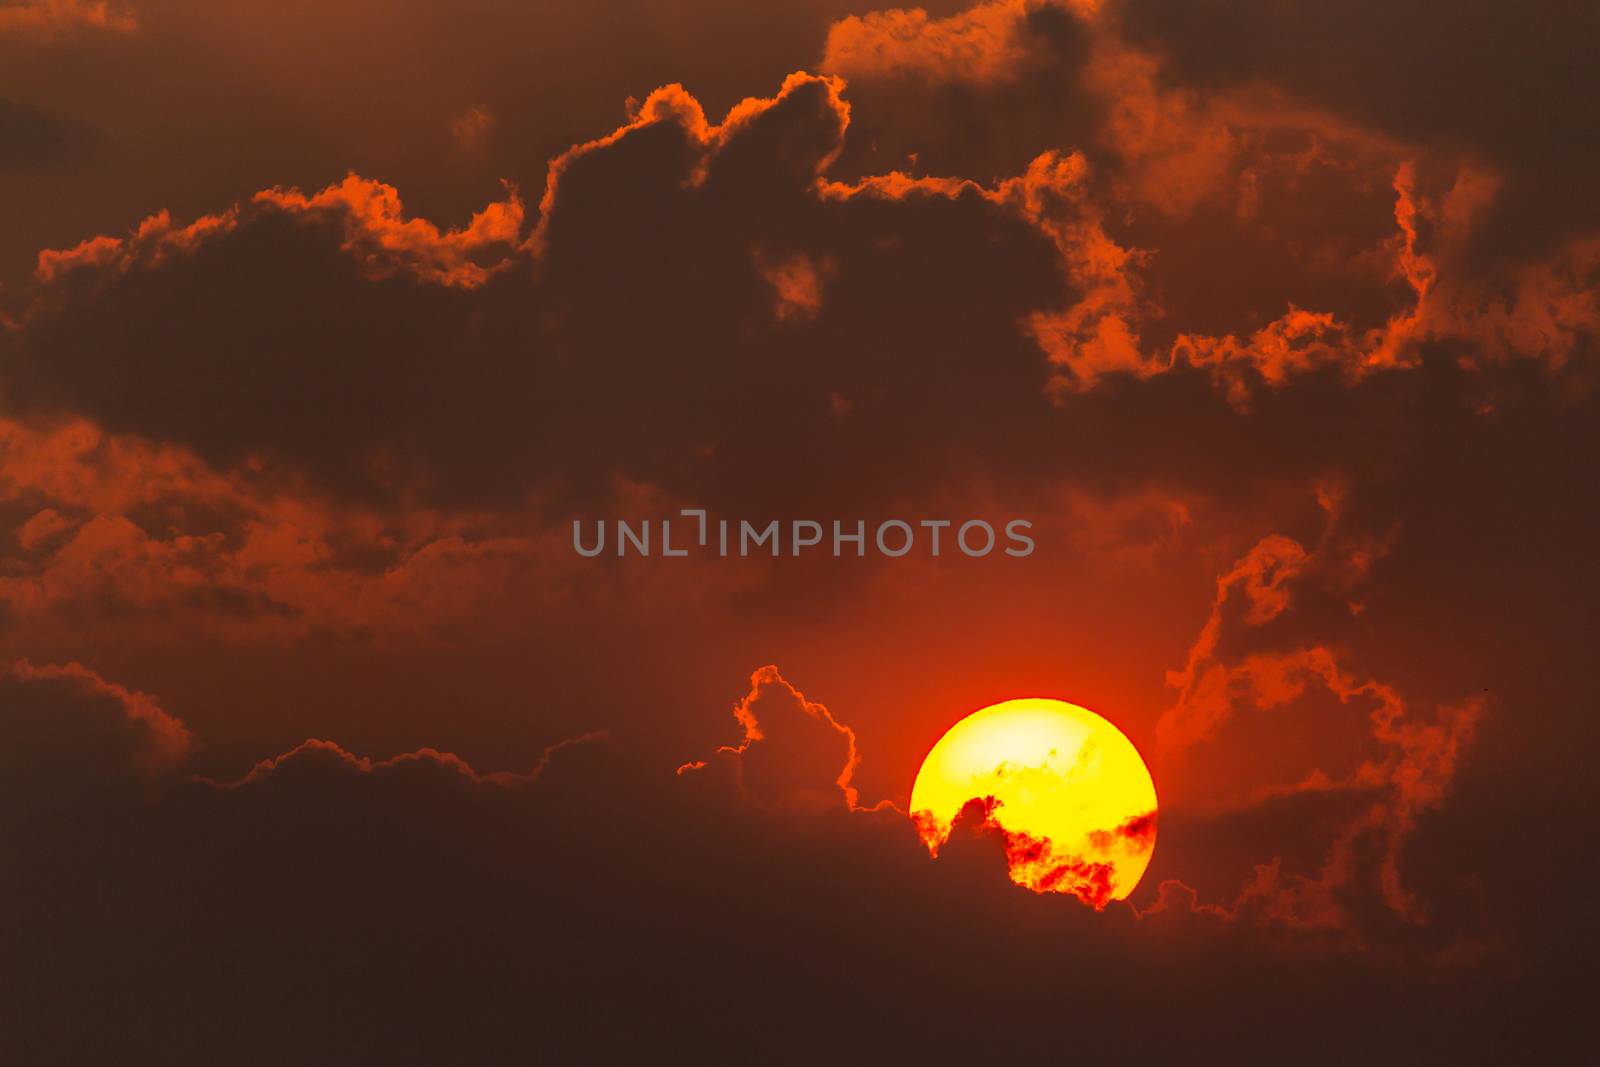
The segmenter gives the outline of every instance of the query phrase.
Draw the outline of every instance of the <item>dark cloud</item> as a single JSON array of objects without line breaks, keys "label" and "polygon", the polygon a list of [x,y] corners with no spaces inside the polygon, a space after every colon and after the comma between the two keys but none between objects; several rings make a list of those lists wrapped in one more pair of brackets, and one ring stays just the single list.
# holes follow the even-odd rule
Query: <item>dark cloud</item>
[{"label": "dark cloud", "polygon": [[86,154],[96,142],[96,137],[84,126],[52,114],[23,102],[0,97],[0,170],[45,167],[77,160]]},{"label": "dark cloud", "polygon": [[[355,0],[334,11],[265,0],[198,7],[186,0],[53,0],[6,5],[0,21],[0,68],[6,71],[7,92],[109,132],[96,168],[0,173],[5,200],[30,204],[0,235],[0,284],[12,289],[24,279],[39,248],[65,246],[93,233],[112,232],[161,207],[188,219],[276,183],[321,187],[354,170],[399,185],[414,208],[434,218],[463,221],[506,177],[536,187],[550,157],[622,119],[626,99],[681,80],[720,113],[750,92],[769,88],[813,59],[831,19],[849,10],[848,0],[775,0],[756,15],[738,0],[693,0],[672,10],[642,9],[630,0],[552,3],[533,8],[491,0],[470,0],[447,13],[437,5],[419,4],[400,14],[378,0]],[[474,107],[495,118],[495,135],[477,152],[462,152],[454,121]],[[731,54],[723,45],[736,37],[744,43]]]},{"label": "dark cloud", "polygon": [[1172,77],[1191,83],[1221,87],[1266,80],[1420,144],[1469,148],[1511,171],[1511,185],[1482,241],[1499,254],[1527,255],[1600,222],[1587,185],[1598,161],[1591,103],[1600,87],[1587,51],[1600,34],[1600,14],[1592,6],[1549,0],[1528,4],[1449,3],[1437,0],[1347,4],[1125,0],[1116,9],[1134,39],[1155,44],[1177,61]]},{"label": "dark cloud", "polygon": [[[1532,1007],[1504,979],[1451,962],[1379,962],[1273,938],[1200,907],[1177,885],[1162,887],[1144,918],[1120,903],[1098,913],[1058,894],[1034,894],[1008,884],[1004,843],[979,820],[962,820],[935,861],[900,813],[818,809],[777,811],[674,777],[654,753],[630,746],[582,744],[556,754],[540,775],[486,776],[448,755],[426,750],[383,762],[363,760],[327,742],[310,742],[227,785],[192,780],[124,819],[117,833],[80,845],[76,860],[45,877],[15,878],[64,842],[10,843],[1,919],[7,938],[4,1050],[22,1060],[119,1058],[269,1062],[312,1056],[392,1062],[474,1061],[511,1046],[601,1061],[672,1047],[779,1062],[813,1062],[821,1056],[1040,1056],[1057,1049],[1065,1026],[1078,1049],[1112,1059],[1166,1058],[1195,1047],[1280,1046],[1316,1027],[1315,1062],[1445,1052],[1464,1060],[1562,1038],[1560,1025],[1521,1030]],[[1460,1008],[1493,998],[1501,1007],[1492,1017]],[[92,966],[68,945],[94,945]]]},{"label": "dark cloud", "polygon": [[1076,148],[1088,141],[1105,118],[1105,104],[1078,91],[1078,80],[1091,48],[1089,27],[1064,6],[1006,3],[974,6],[947,14],[947,20],[920,8],[858,13],[833,23],[818,69],[846,76],[856,108],[852,134],[839,165],[844,173],[865,175],[896,168],[918,174],[960,174],[991,182],[1019,172],[1043,150]]},{"label": "dark cloud", "polygon": [[[903,478],[920,480],[927,449],[949,453],[988,434],[993,417],[1019,402],[1047,415],[1045,357],[1016,327],[1020,315],[1068,296],[1048,243],[1019,213],[971,188],[814,193],[814,172],[837,144],[845,110],[827,81],[797,78],[775,104],[746,109],[712,132],[692,99],[672,89],[657,95],[641,123],[559,160],[529,255],[492,245],[515,228],[511,207],[500,211],[510,230],[483,227],[448,235],[390,213],[392,195],[359,181],[312,201],[273,195],[183,228],[157,220],[123,241],[92,243],[44,262],[47,276],[10,360],[13,400],[90,411],[109,428],[184,442],[219,464],[235,464],[257,451],[285,458],[337,484],[444,498],[518,494],[552,484],[595,497],[619,474],[679,489],[737,491],[749,498],[788,480],[797,506],[845,476],[873,446],[919,459],[899,464]],[[797,257],[829,265],[815,321],[797,324],[777,314],[762,262]],[[791,448],[799,439],[817,442],[803,460]],[[496,271],[474,277],[474,255]],[[931,299],[933,280],[956,300]]]},{"label": "dark cloud", "polygon": [[750,692],[734,708],[734,717],[745,732],[737,745],[723,745],[707,760],[697,760],[680,766],[678,776],[730,777],[736,794],[773,809],[811,811],[858,806],[858,792],[851,782],[859,760],[854,731],[835,720],[826,707],[810,701],[782,677],[776,666],[768,665],[752,674]]},{"label": "dark cloud", "polygon": [[[168,787],[197,745],[186,726],[163,710],[152,697],[106,681],[80,664],[35,665],[23,660],[0,664],[0,854],[6,858],[0,885],[13,921],[26,921],[63,880],[79,877],[83,864],[93,868],[97,854],[146,817],[148,805]],[[18,973],[7,966],[8,978]]]},{"label": "dark cloud", "polygon": [[[1113,371],[1148,377],[1177,362],[1209,367],[1220,379],[1254,371],[1273,384],[1328,364],[1356,376],[1374,367],[1415,366],[1418,346],[1438,339],[1465,340],[1489,360],[1530,359],[1558,369],[1595,345],[1593,221],[1549,190],[1521,180],[1519,168],[1441,131],[1416,135],[1334,99],[1300,92],[1294,78],[1273,77],[1278,52],[1227,21],[1176,37],[1181,47],[1213,59],[1212,37],[1227,36],[1236,77],[1199,77],[1149,33],[1128,33],[1125,6],[992,0],[945,19],[912,11],[886,11],[836,22],[820,65],[849,79],[864,128],[894,130],[881,157],[871,137],[845,158],[854,167],[932,167],[975,174],[1022,167],[1038,152],[1078,151],[1105,236],[1125,257],[1116,272],[1103,272],[1092,316],[1051,316],[1066,332],[1046,331],[1040,339],[1084,386]],[[976,129],[926,121],[941,93],[967,99],[971,109],[1008,118]],[[1529,226],[1516,219],[1541,202],[1551,224],[1521,252],[1506,248],[1506,231]],[[1073,48],[1062,48],[1053,24],[1073,27]],[[1312,30],[1304,44],[1327,55],[1324,35]],[[1431,101],[1455,98],[1417,89],[1410,99]],[[1382,79],[1340,79],[1360,91]]]},{"label": "dark cloud", "polygon": [[[559,157],[532,227],[515,192],[453,231],[405,215],[394,189],[353,177],[314,196],[276,190],[184,226],[158,215],[124,239],[101,238],[42,258],[35,288],[5,338],[8,396],[31,409],[86,411],[109,429],[184,443],[223,469],[265,457],[310,472],[324,485],[361,498],[457,503],[544,498],[593,505],[625,478],[728,511],[799,516],[817,510],[888,509],[941,491],[955,479],[1026,488],[1059,478],[1190,481],[1184,464],[1205,463],[1219,489],[1233,481],[1233,448],[1306,479],[1328,458],[1362,449],[1371,404],[1412,403],[1429,387],[1376,367],[1416,371],[1436,334],[1483,336],[1456,357],[1492,371],[1536,349],[1574,377],[1587,365],[1592,310],[1581,286],[1589,258],[1522,279],[1515,302],[1467,309],[1472,290],[1440,281],[1449,262],[1423,223],[1446,228],[1456,208],[1399,184],[1402,224],[1387,246],[1415,301],[1364,331],[1329,314],[1295,310],[1247,335],[1180,332],[1166,361],[1143,344],[1138,257],[1109,238],[1086,161],[1048,153],[997,186],[890,174],[852,184],[816,180],[838,148],[851,109],[828,79],[795,76],[774,100],[748,102],[711,127],[693,98],[672,86],[653,95],[634,124]],[[1308,434],[1308,416],[1332,432]]]},{"label": "dark cloud", "polygon": [[151,697],[108,683],[81,665],[35,666],[23,660],[0,667],[0,711],[3,715],[5,783],[8,809],[37,795],[48,796],[57,791],[72,794],[103,790],[114,794],[174,772],[187,759],[194,742],[185,726],[162,710]]}]

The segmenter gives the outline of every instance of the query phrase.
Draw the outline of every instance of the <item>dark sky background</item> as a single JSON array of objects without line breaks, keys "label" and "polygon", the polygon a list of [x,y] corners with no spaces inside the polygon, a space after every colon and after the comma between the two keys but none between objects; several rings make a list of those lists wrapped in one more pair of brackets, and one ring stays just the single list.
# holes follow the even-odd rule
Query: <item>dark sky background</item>
[{"label": "dark sky background", "polygon": [[[1596,581],[1600,228],[1593,5],[1013,0],[902,11],[823,2],[271,2],[0,0],[0,1061],[21,1063],[947,1062],[1504,1062],[1566,1047],[1592,1001]],[[1063,697],[1111,718],[1145,754],[1162,803],[1154,861],[1133,897],[1100,910],[1010,884],[1002,836],[971,818],[932,860],[903,812],[922,755],[962,715],[1022,694]],[[688,506],[742,519],[1031,518],[1039,548],[1028,558],[577,558],[572,520],[659,518]],[[739,752],[737,709],[766,735]]]}]

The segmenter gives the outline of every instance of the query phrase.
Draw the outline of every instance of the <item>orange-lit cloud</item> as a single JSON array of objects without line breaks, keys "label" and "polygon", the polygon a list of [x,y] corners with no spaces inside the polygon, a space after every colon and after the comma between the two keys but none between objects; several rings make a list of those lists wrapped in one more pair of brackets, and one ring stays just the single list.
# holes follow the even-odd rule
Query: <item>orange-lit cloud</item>
[{"label": "orange-lit cloud", "polygon": [[1031,5],[1023,0],[1004,0],[998,3],[981,4],[946,18],[932,18],[921,8],[895,9],[848,16],[830,26],[821,68],[851,78],[860,76],[917,75],[939,79],[953,77],[986,82],[1015,76],[1028,54],[1014,27]]},{"label": "orange-lit cloud", "polygon": [[1332,649],[1320,644],[1223,654],[1223,638],[1237,646],[1242,636],[1227,630],[1262,628],[1292,609],[1295,586],[1314,576],[1341,584],[1365,572],[1373,542],[1336,536],[1340,495],[1331,489],[1319,497],[1329,517],[1328,533],[1314,550],[1280,534],[1264,538],[1219,579],[1213,608],[1181,671],[1169,673],[1168,684],[1179,691],[1177,701],[1163,713],[1156,730],[1162,757],[1170,763],[1196,759],[1229,720],[1245,711],[1278,715],[1297,714],[1308,692],[1319,687],[1336,698],[1339,709],[1365,709],[1370,735],[1368,753],[1347,776],[1330,775],[1322,766],[1307,768],[1301,782],[1284,785],[1283,791],[1333,792],[1345,790],[1366,800],[1338,832],[1317,871],[1286,872],[1280,859],[1265,861],[1229,908],[1235,913],[1363,943],[1364,934],[1350,904],[1371,881],[1388,910],[1406,922],[1423,923],[1427,912],[1401,878],[1401,855],[1421,813],[1441,805],[1486,708],[1478,696],[1422,712],[1388,684],[1349,672]]},{"label": "orange-lit cloud", "polygon": [[426,219],[406,218],[397,189],[353,175],[310,196],[294,189],[270,189],[258,193],[247,203],[179,227],[164,210],[142,221],[127,238],[104,236],[91,238],[70,249],[40,251],[35,279],[45,288],[64,279],[71,272],[87,268],[113,273],[157,267],[169,256],[192,254],[206,242],[236,230],[245,212],[274,211],[293,216],[330,216],[338,221],[344,233],[343,249],[362,262],[371,277],[379,279],[404,270],[433,283],[471,288],[479,285],[504,265],[523,228],[523,205],[514,190],[508,190],[506,200],[488,205],[462,230],[442,231]]},{"label": "orange-lit cloud", "polygon": [[222,790],[240,790],[269,785],[274,778],[320,775],[347,778],[371,777],[398,780],[426,780],[445,786],[491,786],[511,789],[536,782],[559,752],[572,746],[604,742],[609,736],[605,731],[594,731],[547,746],[537,764],[527,772],[497,771],[481,773],[456,754],[426,747],[381,760],[359,756],[330,741],[310,738],[287,753],[260,761],[239,779],[224,782],[203,778],[197,780]]},{"label": "orange-lit cloud", "polygon": [[129,33],[138,28],[136,17],[124,8],[104,0],[19,0],[0,6],[0,34],[12,33],[47,37],[82,29]]},{"label": "orange-lit cloud", "polygon": [[[184,723],[161,708],[154,698],[107,681],[81,664],[37,665],[21,660],[0,665],[0,727],[7,751],[19,761],[9,771],[25,783],[41,773],[71,775],[67,787],[93,790],[133,773],[146,782],[175,781],[200,744]],[[480,772],[453,753],[425,747],[382,760],[361,757],[328,740],[309,739],[281,755],[259,761],[243,776],[226,782],[198,776],[193,781],[221,790],[245,790],[285,779],[374,777],[392,780],[511,788],[533,784],[564,749],[608,741],[607,731],[592,731],[548,745],[535,765],[525,772],[502,771]]]},{"label": "orange-lit cloud", "polygon": [[[1057,146],[1074,160],[1075,206],[1033,215],[1061,247],[1063,266],[1086,295],[1067,310],[1038,310],[1028,328],[1063,371],[1056,385],[1069,393],[1095,388],[1107,375],[1145,379],[1185,365],[1208,370],[1236,406],[1247,407],[1252,393],[1331,366],[1353,380],[1378,370],[1417,367],[1424,344],[1461,343],[1491,359],[1529,359],[1560,372],[1597,334],[1593,294],[1596,269],[1592,236],[1573,238],[1540,263],[1484,268],[1466,252],[1488,217],[1503,179],[1489,163],[1411,143],[1263,84],[1225,88],[1192,86],[1174,78],[1163,54],[1127,39],[1116,12],[1080,5],[999,0],[941,19],[916,9],[881,12],[835,23],[821,68],[868,84],[912,73],[928,82],[996,95],[1029,78],[1038,63],[1081,63],[1067,73],[1078,92],[1100,104],[1088,137]],[[1281,223],[1262,214],[1263,189],[1277,198],[1304,198],[1311,181],[1335,181],[1347,196],[1373,200],[1380,181],[1393,186],[1395,231],[1376,244],[1340,252],[1340,233],[1279,234],[1322,282],[1363,263],[1372,292],[1387,278],[1400,284],[1380,322],[1368,324],[1372,309],[1311,304],[1302,297],[1247,309],[1258,325],[1222,332],[1195,329],[1149,290],[1162,275],[1164,242],[1133,248],[1111,236],[1104,220],[1134,218],[1137,232],[1179,233],[1225,211],[1239,235],[1272,234]],[[1089,44],[1081,61],[1051,56],[1038,18],[1051,10],[1073,19]],[[1427,158],[1430,174],[1447,174],[1441,191],[1425,191],[1417,176],[1417,159]],[[995,96],[994,107],[1009,106],[1010,97]]]},{"label": "orange-lit cloud", "polygon": [[1141,353],[1132,322],[1142,313],[1135,270],[1140,255],[1115,244],[1104,232],[1097,207],[1087,192],[1088,167],[1083,155],[1050,152],[1035,158],[1024,174],[987,188],[972,182],[945,178],[917,178],[898,172],[850,183],[828,182],[821,187],[822,195],[843,200],[860,197],[902,200],[929,197],[977,196],[1037,227],[1058,250],[1068,292],[1081,294],[1063,310],[1034,311],[1020,324],[1064,375],[1056,383],[1069,388],[1091,388],[1105,373],[1126,372],[1142,378],[1158,371]]},{"label": "orange-lit cloud", "polygon": [[[531,270],[558,309],[571,302],[555,295],[591,282],[569,259],[546,253],[558,227],[563,241],[580,239],[572,227],[606,209],[622,254],[647,235],[621,220],[626,203],[599,204],[573,189],[627,155],[683,138],[687,154],[675,162],[678,196],[717,196],[730,187],[819,210],[846,211],[869,200],[897,204],[910,217],[931,200],[983,202],[995,228],[1024,225],[1055,249],[1061,285],[1053,295],[1016,308],[1011,328],[1033,343],[1054,371],[1044,389],[1063,404],[1113,378],[1144,380],[1185,368],[1200,368],[1243,410],[1259,389],[1275,390],[1329,367],[1353,381],[1380,371],[1417,367],[1422,345],[1464,342],[1463,364],[1528,358],[1560,371],[1596,332],[1594,240],[1576,239],[1553,258],[1484,275],[1467,253],[1495,197],[1496,175],[1479,164],[1446,160],[1443,191],[1420,179],[1408,147],[1271,95],[1170,105],[1156,58],[1130,53],[1110,28],[1095,25],[1096,48],[1122,60],[1112,67],[1141,90],[1106,90],[1130,110],[1148,95],[1150,114],[1132,133],[1108,127],[1109,140],[1036,155],[1021,175],[989,184],[892,172],[844,181],[827,176],[843,147],[850,114],[842,80],[793,74],[774,98],[747,98],[713,126],[694,97],[676,85],[657,90],[636,107],[634,121],[605,137],[576,146],[551,163],[536,222],[530,229],[515,189],[456,231],[405,215],[396,188],[354,176],[314,194],[272,188],[220,213],[178,226],[165,212],[146,219],[129,237],[99,237],[38,255],[34,314],[17,313],[19,330],[51,306],[64,314],[77,288],[131,272],[156,272],[174,259],[225,245],[269,215],[328,224],[340,234],[340,247],[375,283],[398,276],[421,283],[476,291],[507,271]],[[1358,187],[1392,184],[1394,229],[1368,247],[1338,253],[1334,234],[1312,234],[1325,245],[1303,256],[1312,272],[1354,271],[1372,294],[1390,290],[1383,313],[1296,304],[1253,308],[1266,324],[1224,333],[1193,328],[1171,309],[1162,246],[1136,246],[1116,234],[1150,197],[1124,185],[1144,173],[1158,190],[1193,189],[1192,203],[1154,204],[1180,232],[1214,189],[1296,183],[1310,169]],[[838,247],[799,247],[798,232],[746,243],[746,269],[769,287],[772,318],[790,325],[824,318],[825,289],[861,283]],[[1205,181],[1162,176],[1173,166],[1152,144],[1170,142],[1186,151],[1207,141],[1191,128],[1197,124],[1246,131]],[[560,327],[568,312],[553,310],[537,317],[544,334]],[[1238,223],[1247,230],[1268,227],[1250,209]],[[651,256],[690,254],[683,240]],[[824,391],[851,401],[849,390]]]},{"label": "orange-lit cloud", "polygon": [[758,270],[772,288],[774,297],[773,314],[781,322],[802,322],[816,317],[822,306],[824,280],[832,271],[832,264],[825,260],[819,264],[803,253],[796,253],[786,256],[772,257],[756,249],[754,257]]},{"label": "orange-lit cloud", "polygon": [[10,618],[41,631],[86,615],[115,626],[117,619],[144,620],[133,628],[151,637],[150,622],[233,640],[279,642],[328,628],[351,635],[382,633],[396,626],[420,634],[471,617],[505,598],[508,586],[568,559],[558,534],[533,528],[512,529],[481,516],[414,513],[401,517],[338,503],[217,473],[187,450],[106,433],[86,420],[37,426],[0,419],[0,506],[26,513],[0,580],[0,600]]},{"label": "orange-lit cloud", "polygon": [[[854,731],[837,721],[824,705],[808,701],[802,693],[785,680],[775,665],[767,665],[752,673],[750,692],[734,706],[734,717],[744,729],[744,737],[737,745],[718,748],[712,760],[731,775],[741,796],[774,809],[818,812],[843,807],[857,809],[858,793],[852,781],[859,762]],[[695,761],[679,767],[679,775],[713,773],[707,761]]]},{"label": "orange-lit cloud", "polygon": [[[804,190],[836,159],[851,112],[842,95],[842,80],[796,72],[785,80],[777,95],[771,98],[747,98],[729,110],[719,125],[709,122],[699,101],[678,83],[657,88],[641,102],[630,103],[631,122],[608,135],[575,146],[551,161],[539,210],[539,222],[527,244],[537,254],[547,245],[549,228],[561,215],[556,205],[571,171],[598,154],[617,147],[630,135],[664,123],[677,127],[686,138],[691,154],[681,162],[684,182],[692,186],[702,186],[719,156],[730,169],[752,164],[763,177],[775,172]],[[731,149],[742,142],[747,146],[743,159],[727,157]]]}]

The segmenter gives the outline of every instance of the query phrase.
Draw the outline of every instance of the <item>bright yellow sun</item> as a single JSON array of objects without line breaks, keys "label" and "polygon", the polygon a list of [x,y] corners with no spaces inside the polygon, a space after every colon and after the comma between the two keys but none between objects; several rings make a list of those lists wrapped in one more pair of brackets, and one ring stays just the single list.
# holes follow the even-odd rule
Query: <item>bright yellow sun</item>
[{"label": "bright yellow sun", "polygon": [[1157,799],[1150,773],[1134,745],[1111,723],[1087,709],[1058,700],[1025,697],[985,707],[956,723],[929,752],[915,780],[909,805],[925,841],[934,853],[947,838],[958,813],[972,801],[967,817],[979,817],[987,807],[989,819],[1004,832],[1012,881],[1035,890],[1070,892],[1096,907],[1131,894],[1148,866],[1154,847]]}]

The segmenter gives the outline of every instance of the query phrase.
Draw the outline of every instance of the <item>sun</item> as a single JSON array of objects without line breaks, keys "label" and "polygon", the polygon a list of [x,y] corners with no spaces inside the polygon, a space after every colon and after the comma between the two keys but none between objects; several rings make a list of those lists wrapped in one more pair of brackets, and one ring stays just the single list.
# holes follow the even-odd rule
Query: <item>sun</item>
[{"label": "sun", "polygon": [[1069,892],[1098,908],[1129,895],[1143,876],[1154,849],[1157,800],[1151,776],[1136,747],[1111,722],[1082,707],[1054,699],[1028,698],[1001,702],[973,713],[952,726],[929,752],[916,776],[909,810],[931,852],[947,841],[957,814],[968,808],[965,818],[984,815],[1004,833],[1012,881],[1039,892]]}]

